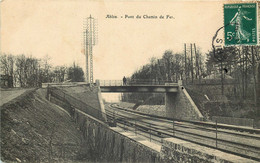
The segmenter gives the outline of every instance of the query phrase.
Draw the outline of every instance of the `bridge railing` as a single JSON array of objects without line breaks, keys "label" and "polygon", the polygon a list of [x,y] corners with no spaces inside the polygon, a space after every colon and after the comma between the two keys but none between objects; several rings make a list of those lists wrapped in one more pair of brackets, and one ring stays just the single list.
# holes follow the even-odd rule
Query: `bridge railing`
[{"label": "bridge railing", "polygon": [[127,85],[125,86],[134,85],[162,85],[169,84],[173,83],[171,84],[176,84],[175,82],[171,81],[162,80],[158,81],[158,80],[140,79],[136,80],[136,79],[134,80],[127,80],[125,84],[123,81],[124,80],[100,80],[99,83],[100,81],[100,86],[122,86]]},{"label": "bridge railing", "polygon": [[100,81],[100,86],[123,86],[123,81],[119,80],[100,80],[99,83]]}]

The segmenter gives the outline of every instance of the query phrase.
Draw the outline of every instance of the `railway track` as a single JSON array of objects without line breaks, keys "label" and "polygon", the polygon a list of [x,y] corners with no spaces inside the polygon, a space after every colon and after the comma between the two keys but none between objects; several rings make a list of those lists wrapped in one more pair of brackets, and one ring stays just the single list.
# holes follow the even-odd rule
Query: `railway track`
[{"label": "railway track", "polygon": [[[106,114],[108,121],[112,122],[116,122],[117,126],[136,133],[137,134],[146,137],[152,141],[161,142],[162,138],[173,137],[201,145],[220,150],[224,152],[230,153],[254,160],[259,161],[260,163],[260,130],[256,129],[220,124],[210,122],[192,121],[182,120],[178,119],[174,119],[151,115],[119,107],[114,104],[112,105],[106,106]],[[92,112],[92,116],[97,117],[104,116],[102,112],[98,109],[96,109],[84,103],[79,101],[73,97],[66,94],[60,90],[56,89],[56,92],[53,92],[50,88],[51,95],[61,100],[66,102],[75,109],[81,110],[87,114],[90,110]],[[74,103],[69,103],[66,99],[70,99]]]},{"label": "railway track", "polygon": [[162,138],[173,137],[188,141],[194,143],[223,151],[237,155],[254,160],[260,161],[260,134],[258,129],[252,129],[244,127],[239,127],[221,124],[217,124],[206,122],[190,121],[174,119],[166,118],[165,117],[153,116],[135,111],[119,107],[114,104],[112,104],[106,107],[106,112],[108,120],[111,121],[116,122],[118,126],[125,129],[134,132],[139,135],[146,137],[152,141],[161,142]]}]

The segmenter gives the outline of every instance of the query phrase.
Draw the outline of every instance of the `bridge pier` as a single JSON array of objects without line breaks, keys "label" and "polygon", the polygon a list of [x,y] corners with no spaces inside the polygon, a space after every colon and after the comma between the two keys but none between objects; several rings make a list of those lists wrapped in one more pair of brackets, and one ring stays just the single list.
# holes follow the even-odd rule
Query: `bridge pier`
[{"label": "bridge pier", "polygon": [[190,120],[202,120],[203,118],[202,114],[201,113],[191,98],[186,90],[182,84],[182,81],[178,81],[178,86],[179,84],[178,91],[174,93],[170,92],[166,92],[165,95],[165,99],[166,115],[168,118],[172,118]]},{"label": "bridge pier", "polygon": [[165,94],[166,116],[170,118],[182,119],[191,120],[199,120],[203,118],[202,114],[200,112],[188,93],[183,86],[181,80],[176,83],[165,83],[165,85],[148,85],[142,84],[138,85],[126,85],[122,86],[110,85],[109,86],[101,85],[100,84],[99,80],[96,80],[96,84],[98,88],[99,87],[101,92],[125,92],[156,93],[165,93]]}]

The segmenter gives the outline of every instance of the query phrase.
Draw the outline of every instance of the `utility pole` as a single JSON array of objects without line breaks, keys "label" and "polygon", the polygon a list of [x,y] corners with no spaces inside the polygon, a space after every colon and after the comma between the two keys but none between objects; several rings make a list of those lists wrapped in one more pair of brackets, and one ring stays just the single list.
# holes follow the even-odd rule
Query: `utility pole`
[{"label": "utility pole", "polygon": [[186,44],[185,42],[184,47],[185,61],[185,81],[187,85],[187,62],[186,49]]},{"label": "utility pole", "polygon": [[193,72],[193,62],[192,49],[192,44],[190,44],[191,50],[191,69],[192,81],[193,84],[193,77],[194,79]]},{"label": "utility pole", "polygon": [[93,84],[93,46],[97,44],[97,38],[96,33],[97,35],[96,23],[96,19],[91,16],[86,19],[87,26],[84,31],[85,35],[84,36],[84,43],[86,59],[86,82],[92,84]]},{"label": "utility pole", "polygon": [[198,58],[199,60],[198,55],[196,49],[196,44],[194,43],[195,59],[196,59],[195,63],[196,65],[196,69],[195,67],[196,71],[196,78],[200,78],[199,69]]},{"label": "utility pole", "polygon": [[254,49],[252,45],[251,47],[252,59],[253,77],[254,81],[253,79],[254,83],[254,100],[256,108],[257,106],[257,98],[258,100],[257,93],[256,78],[256,70],[255,72],[256,69],[255,62]]}]

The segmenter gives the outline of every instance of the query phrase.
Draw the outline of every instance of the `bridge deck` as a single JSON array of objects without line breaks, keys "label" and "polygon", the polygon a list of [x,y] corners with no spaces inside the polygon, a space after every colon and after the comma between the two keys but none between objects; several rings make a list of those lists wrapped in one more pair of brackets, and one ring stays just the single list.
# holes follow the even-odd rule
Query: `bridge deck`
[{"label": "bridge deck", "polygon": [[178,92],[178,85],[127,85],[125,86],[100,86],[101,90],[101,92],[136,92],[159,93],[174,93]]}]

